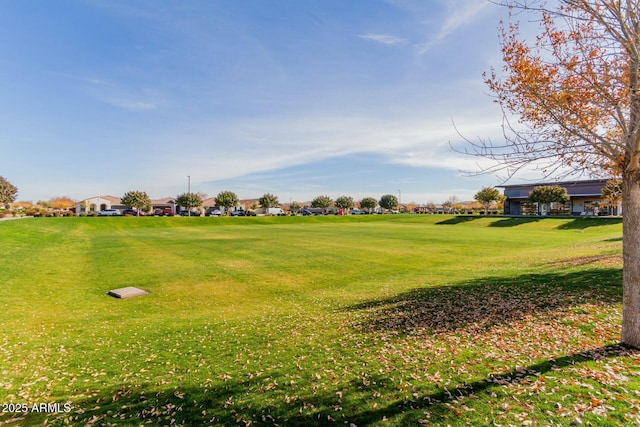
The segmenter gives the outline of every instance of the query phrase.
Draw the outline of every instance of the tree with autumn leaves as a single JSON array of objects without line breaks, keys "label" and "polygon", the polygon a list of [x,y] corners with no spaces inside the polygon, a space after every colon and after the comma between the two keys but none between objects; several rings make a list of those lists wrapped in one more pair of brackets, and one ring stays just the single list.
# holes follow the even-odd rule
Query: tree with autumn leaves
[{"label": "tree with autumn leaves", "polygon": [[[544,2],[533,0],[504,0],[503,4],[513,12],[509,16],[525,20],[523,13],[532,13],[540,23],[538,38],[528,40],[520,34],[519,24],[511,19],[500,26],[503,60],[503,68],[485,73],[485,81],[504,112],[505,141],[498,144],[485,140],[471,141],[472,153],[494,160],[493,171],[506,171],[510,176],[525,166],[535,165],[550,176],[576,171],[580,173],[605,174],[621,177],[623,192],[623,295],[622,343],[640,348],[640,3],[636,0],[559,0],[554,8],[546,7]],[[510,118],[517,117],[517,124]]]},{"label": "tree with autumn leaves", "polygon": [[59,197],[54,197],[48,200],[47,206],[56,209],[68,209],[74,206],[76,203],[71,197],[67,196],[57,196]]},{"label": "tree with autumn leaves", "polygon": [[616,212],[618,206],[622,200],[622,180],[618,179],[612,179],[606,182],[604,187],[601,191],[601,195],[605,200],[610,212]]},{"label": "tree with autumn leaves", "polygon": [[484,208],[484,214],[488,216],[489,209],[492,203],[502,201],[504,197],[497,188],[490,187],[484,187],[474,195],[474,199],[482,204]]}]

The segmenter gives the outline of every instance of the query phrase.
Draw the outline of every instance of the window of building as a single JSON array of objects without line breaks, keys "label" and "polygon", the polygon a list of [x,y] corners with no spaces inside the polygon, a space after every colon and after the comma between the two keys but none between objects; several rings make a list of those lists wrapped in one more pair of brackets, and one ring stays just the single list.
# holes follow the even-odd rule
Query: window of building
[{"label": "window of building", "polygon": [[597,216],[600,210],[598,201],[585,201],[584,204],[584,212],[591,215]]},{"label": "window of building", "polygon": [[570,216],[571,214],[571,204],[568,202],[564,203],[560,203],[554,202],[550,204],[550,210],[551,208],[550,214],[556,216]]},{"label": "window of building", "polygon": [[524,202],[520,204],[521,208],[521,215],[525,215],[534,216],[538,214],[538,211],[537,204],[528,202]]}]

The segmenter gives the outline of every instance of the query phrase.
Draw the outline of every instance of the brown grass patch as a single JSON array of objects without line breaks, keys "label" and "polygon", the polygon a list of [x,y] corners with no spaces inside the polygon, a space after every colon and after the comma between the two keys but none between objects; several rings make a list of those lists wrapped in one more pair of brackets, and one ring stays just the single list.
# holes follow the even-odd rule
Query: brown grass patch
[{"label": "brown grass patch", "polygon": [[614,268],[622,268],[622,254],[614,254],[612,255],[599,255],[575,257],[568,258],[549,263],[547,265],[555,267],[573,267],[588,266]]}]

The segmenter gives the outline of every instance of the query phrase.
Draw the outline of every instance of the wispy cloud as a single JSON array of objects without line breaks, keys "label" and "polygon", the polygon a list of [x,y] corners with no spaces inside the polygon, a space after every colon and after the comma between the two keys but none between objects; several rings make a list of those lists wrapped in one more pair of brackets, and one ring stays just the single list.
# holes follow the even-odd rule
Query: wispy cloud
[{"label": "wispy cloud", "polygon": [[447,6],[447,14],[440,27],[438,32],[426,41],[415,46],[420,54],[424,54],[434,47],[442,42],[459,29],[468,24],[478,17],[491,3],[490,2],[474,0],[448,0],[446,4]]},{"label": "wispy cloud", "polygon": [[127,89],[116,83],[107,79],[93,76],[89,77],[77,77],[76,79],[82,82],[86,85],[85,89],[88,94],[94,98],[110,106],[134,112],[139,112],[153,110],[157,109],[163,102],[163,96],[157,91],[149,89]]},{"label": "wispy cloud", "polygon": [[101,86],[113,86],[113,84],[106,80],[100,78],[94,77],[78,77],[77,79],[84,82],[92,85]]},{"label": "wispy cloud", "polygon": [[112,96],[110,96],[103,99],[103,101],[112,106],[134,112],[137,111],[146,111],[158,109],[157,105],[151,102],[131,98],[127,98]]},{"label": "wispy cloud", "polygon": [[392,35],[388,34],[372,33],[366,33],[368,34],[358,35],[358,37],[367,40],[373,41],[381,44],[388,45],[394,45],[405,44],[406,40],[402,38]]},{"label": "wispy cloud", "polygon": [[[5,56],[15,58],[26,72],[42,57],[55,62],[46,66],[61,73],[50,80],[38,80],[51,74],[38,72],[16,75],[20,82],[8,94],[24,100],[24,107],[2,112],[9,119],[2,129],[3,140],[30,139],[57,150],[28,150],[20,154],[32,164],[51,163],[50,152],[70,164],[85,164],[99,157],[112,164],[117,173],[78,180],[72,175],[60,175],[56,185],[81,197],[103,193],[118,195],[132,189],[142,189],[159,197],[185,191],[188,175],[192,184],[211,183],[204,191],[212,191],[233,179],[226,189],[247,188],[248,195],[273,188],[299,198],[290,188],[302,181],[312,192],[373,191],[378,187],[410,193],[409,184],[395,183],[395,177],[415,177],[423,188],[449,192],[459,169],[474,169],[476,159],[455,154],[448,147],[459,138],[450,122],[452,115],[466,136],[500,139],[500,115],[492,117],[479,70],[488,66],[485,51],[500,52],[484,40],[494,40],[497,17],[485,11],[488,0],[378,0],[370,2],[333,2],[297,3],[275,2],[267,7],[259,2],[166,2],[159,8],[154,0],[87,0],[85,7],[69,8],[71,14],[40,29],[37,24],[27,6],[16,3],[21,15],[1,15],[8,34],[18,40],[28,36],[49,37],[73,56],[62,57],[38,50],[46,45],[30,44],[34,50],[14,53],[13,44],[5,45]],[[21,192],[33,180],[29,198],[46,198],[56,194],[56,187],[39,185],[33,177],[24,176]],[[460,49],[438,49],[440,57],[417,57],[437,44],[448,48],[453,40],[459,45],[475,46],[473,55]],[[1,157],[6,175],[20,174],[18,153]],[[68,94],[64,109],[53,111],[60,93]],[[86,22],[72,31],[53,31],[78,22]],[[37,120],[44,125],[30,128],[23,125]],[[302,176],[277,175],[294,170]],[[75,138],[69,138],[68,129],[73,127]]]},{"label": "wispy cloud", "polygon": [[[163,158],[162,150],[155,150],[153,164],[161,165],[168,161],[175,167],[162,172],[163,179],[178,180],[185,170],[199,170],[209,181],[227,180],[261,172],[268,172],[345,156],[376,155],[388,163],[420,168],[428,167],[458,172],[467,169],[476,169],[479,159],[453,153],[448,142],[460,139],[452,125],[448,115],[434,115],[432,111],[420,111],[410,116],[389,117],[353,115],[327,115],[305,114],[244,119],[239,121],[211,124],[200,129],[197,134],[180,134],[181,154],[170,159]],[[477,111],[470,111],[464,116],[461,111],[459,117],[469,135],[485,135],[496,128],[489,113],[483,115]],[[168,134],[156,139],[156,147],[174,143],[178,136]],[[231,145],[220,144],[215,141],[236,141]],[[176,177],[170,177],[175,171]]]}]

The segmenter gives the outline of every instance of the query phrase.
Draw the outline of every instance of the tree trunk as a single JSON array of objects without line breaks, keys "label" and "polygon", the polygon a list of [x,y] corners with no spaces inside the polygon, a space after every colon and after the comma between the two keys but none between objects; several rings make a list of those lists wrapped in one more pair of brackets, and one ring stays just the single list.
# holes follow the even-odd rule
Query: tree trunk
[{"label": "tree trunk", "polygon": [[623,179],[623,285],[623,295],[622,342],[630,346],[640,348],[640,172],[632,169],[627,171]]},{"label": "tree trunk", "polygon": [[[640,121],[640,99],[638,75],[640,68],[640,59],[637,52],[640,45],[640,23],[635,15],[633,19],[635,32],[632,42],[633,49],[626,49],[629,56],[630,102],[629,121],[627,125],[629,132],[626,136],[625,144],[628,161],[623,172],[623,313],[621,338],[623,343],[640,349],[640,136],[638,132]],[[637,11],[638,5],[629,9]]]}]

